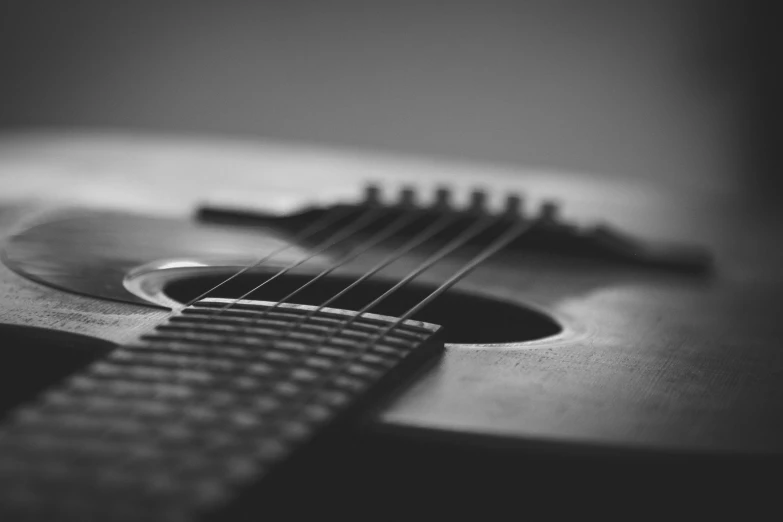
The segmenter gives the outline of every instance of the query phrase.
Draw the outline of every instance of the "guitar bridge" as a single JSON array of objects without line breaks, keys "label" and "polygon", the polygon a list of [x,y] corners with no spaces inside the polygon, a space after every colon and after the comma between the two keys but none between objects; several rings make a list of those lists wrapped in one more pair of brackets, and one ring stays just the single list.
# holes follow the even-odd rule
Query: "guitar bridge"
[{"label": "guitar bridge", "polygon": [[[640,239],[603,224],[582,226],[562,220],[557,202],[545,200],[535,214],[524,212],[523,197],[518,194],[507,194],[503,210],[493,211],[487,208],[485,191],[473,191],[468,204],[460,207],[452,203],[451,192],[445,188],[438,188],[428,204],[418,205],[415,191],[408,187],[402,189],[396,198],[384,198],[378,185],[368,185],[362,200],[356,203],[306,207],[281,215],[250,209],[204,206],[197,209],[196,218],[200,221],[241,226],[272,226],[293,234],[312,223],[324,218],[328,212],[341,211],[346,215],[346,220],[355,218],[368,210],[384,211],[384,216],[356,237],[376,232],[404,214],[415,213],[420,215],[419,219],[398,234],[401,239],[420,230],[435,220],[451,216],[454,220],[454,229],[463,229],[480,217],[495,217],[497,222],[469,244],[486,244],[508,227],[520,221],[531,221],[532,228],[508,246],[509,251],[538,251],[560,255],[590,258],[691,273],[705,273],[711,270],[713,262],[710,252],[700,246]],[[448,237],[449,230],[440,235],[441,239]]]}]

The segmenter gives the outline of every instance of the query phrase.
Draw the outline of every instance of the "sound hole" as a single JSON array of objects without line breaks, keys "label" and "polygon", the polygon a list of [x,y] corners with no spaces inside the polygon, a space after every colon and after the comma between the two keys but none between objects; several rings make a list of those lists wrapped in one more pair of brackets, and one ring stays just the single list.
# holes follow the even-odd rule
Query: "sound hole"
[{"label": "sound hole", "polygon": [[[555,335],[561,331],[561,327],[550,316],[516,303],[499,300],[451,289],[430,304],[412,318],[444,326],[446,342],[464,344],[505,343],[536,340]],[[399,290],[371,311],[375,313],[398,317],[425,297],[436,288],[425,285],[410,285]],[[393,286],[393,281],[374,280],[364,282],[329,305],[333,308],[358,310]],[[170,298],[185,303],[222,281],[226,277],[201,275],[177,280],[169,283],[165,288],[165,292]],[[318,281],[294,297],[290,302],[308,305],[318,305],[339,292],[351,283],[352,279],[340,277],[329,277]],[[312,277],[290,275],[273,280],[246,298],[269,301],[278,301],[310,280]],[[210,297],[236,298],[265,280],[264,276],[252,275],[245,277],[240,276],[211,293]]]},{"label": "sound hole", "polygon": [[0,325],[0,337],[2,341],[0,352],[0,418],[18,405],[33,399],[41,392],[65,379],[112,349],[114,345],[109,342],[81,335],[54,331],[40,328],[6,325]]}]

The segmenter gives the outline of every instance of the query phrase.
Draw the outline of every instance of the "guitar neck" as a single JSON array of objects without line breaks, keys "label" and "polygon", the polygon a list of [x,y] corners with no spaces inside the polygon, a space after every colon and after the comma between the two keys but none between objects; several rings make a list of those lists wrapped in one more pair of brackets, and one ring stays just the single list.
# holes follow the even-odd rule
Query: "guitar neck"
[{"label": "guitar neck", "polygon": [[225,508],[241,491],[251,488],[262,499],[297,457],[318,450],[335,430],[343,429],[372,408],[384,395],[442,348],[436,325],[407,320],[379,338],[396,319],[372,314],[357,317],[340,310],[263,302],[205,299],[180,311],[135,343],[118,348],[33,403],[19,409],[0,434],[0,512],[7,510],[2,519],[65,520],[187,520]]}]

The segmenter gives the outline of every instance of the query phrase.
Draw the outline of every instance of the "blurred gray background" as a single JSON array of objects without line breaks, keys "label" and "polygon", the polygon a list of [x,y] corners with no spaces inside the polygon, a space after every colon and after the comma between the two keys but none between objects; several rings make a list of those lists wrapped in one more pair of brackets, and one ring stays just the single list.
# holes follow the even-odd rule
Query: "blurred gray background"
[{"label": "blurred gray background", "polygon": [[763,184],[774,178],[766,165],[775,158],[777,142],[770,141],[766,113],[776,91],[770,70],[777,69],[779,54],[769,54],[770,39],[780,42],[769,2],[591,0],[551,1],[256,1],[5,1],[0,4],[0,129],[7,132],[33,128],[107,128],[243,136],[507,164],[657,179],[666,183],[703,183],[740,176]]}]

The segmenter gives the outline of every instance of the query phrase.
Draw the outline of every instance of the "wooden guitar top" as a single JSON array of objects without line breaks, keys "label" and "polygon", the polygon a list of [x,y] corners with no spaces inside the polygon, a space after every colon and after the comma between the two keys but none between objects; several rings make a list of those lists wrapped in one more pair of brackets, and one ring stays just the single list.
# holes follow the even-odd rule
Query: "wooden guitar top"
[{"label": "wooden guitar top", "polygon": [[[162,218],[189,219],[199,204],[205,203],[284,211],[304,202],[328,203],[356,198],[367,180],[395,189],[410,183],[424,195],[445,183],[460,200],[474,187],[486,189],[491,204],[499,204],[508,191],[522,191],[533,209],[544,198],[558,199],[567,218],[577,223],[606,222],[640,237],[698,243],[712,250],[716,269],[705,277],[609,265],[569,262],[542,264],[522,256],[500,256],[457,285],[461,290],[529,306],[553,318],[563,331],[535,341],[488,344],[449,344],[443,358],[378,415],[373,429],[403,435],[460,436],[477,443],[502,438],[510,447],[544,443],[559,447],[633,448],[677,452],[781,452],[783,448],[783,321],[783,280],[778,272],[783,260],[779,237],[780,211],[755,207],[753,199],[727,180],[662,187],[590,175],[505,168],[260,143],[103,133],[29,133],[0,137],[0,232],[4,241],[28,227],[56,216],[61,208],[124,211]],[[89,335],[115,343],[128,342],[163,319],[167,312],[157,307],[92,298],[32,282],[0,264],[0,322]],[[443,281],[455,265],[437,268],[429,278]]]}]

